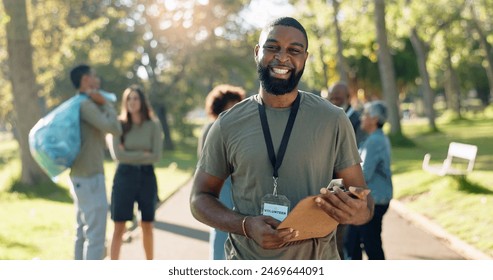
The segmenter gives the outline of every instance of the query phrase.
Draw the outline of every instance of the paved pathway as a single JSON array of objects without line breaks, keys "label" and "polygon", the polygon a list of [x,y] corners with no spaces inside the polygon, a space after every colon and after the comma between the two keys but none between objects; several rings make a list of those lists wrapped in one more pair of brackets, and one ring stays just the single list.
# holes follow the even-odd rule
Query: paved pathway
[{"label": "paved pathway", "polygon": [[[197,221],[192,215],[189,208],[189,198],[191,187],[190,183],[183,187],[159,207],[156,213],[156,220],[154,224],[154,250],[155,259],[160,260],[185,260],[189,259],[196,260],[208,260],[208,252],[209,227]],[[137,229],[131,242],[122,245],[120,258],[126,260],[145,259],[145,255],[143,250],[141,237],[138,233],[140,229]]]},{"label": "paved pathway", "polygon": [[395,208],[390,207],[383,220],[382,240],[385,254],[387,259],[392,260],[432,260],[436,259],[441,260],[464,259],[464,258],[443,244],[440,240],[412,224],[410,221],[404,219],[396,212]]},{"label": "paved pathway", "polygon": [[[384,217],[382,234],[384,250],[386,254],[386,258],[390,260],[445,260],[484,259],[488,257],[478,252],[445,233],[421,216],[408,212],[400,202],[394,202]],[[190,183],[183,187],[157,209],[154,229],[155,251],[155,259],[162,260],[208,260],[208,249],[209,227],[195,220],[189,211],[189,196],[191,188]],[[123,244],[121,252],[121,259],[128,260],[140,260],[145,259],[140,236],[137,230],[133,235],[132,242]]]}]

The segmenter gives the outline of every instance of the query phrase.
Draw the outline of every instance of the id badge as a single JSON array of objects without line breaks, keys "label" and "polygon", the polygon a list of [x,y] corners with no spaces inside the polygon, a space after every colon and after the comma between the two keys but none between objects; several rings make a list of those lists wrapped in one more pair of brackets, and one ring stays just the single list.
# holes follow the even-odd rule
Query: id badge
[{"label": "id badge", "polygon": [[270,216],[282,222],[287,216],[289,212],[290,205],[290,201],[287,197],[283,195],[279,195],[267,194],[262,198],[261,203],[261,214],[266,216]]}]

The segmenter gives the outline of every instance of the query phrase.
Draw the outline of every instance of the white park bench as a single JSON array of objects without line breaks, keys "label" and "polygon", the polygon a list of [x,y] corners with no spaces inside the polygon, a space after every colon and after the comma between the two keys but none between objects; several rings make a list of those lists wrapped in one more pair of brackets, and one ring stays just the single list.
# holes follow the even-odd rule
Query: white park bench
[{"label": "white park bench", "polygon": [[472,172],[477,152],[477,146],[473,145],[453,142],[450,142],[447,157],[441,165],[430,165],[429,163],[431,156],[429,153],[425,154],[422,166],[423,170],[442,176],[449,175],[465,175]]}]

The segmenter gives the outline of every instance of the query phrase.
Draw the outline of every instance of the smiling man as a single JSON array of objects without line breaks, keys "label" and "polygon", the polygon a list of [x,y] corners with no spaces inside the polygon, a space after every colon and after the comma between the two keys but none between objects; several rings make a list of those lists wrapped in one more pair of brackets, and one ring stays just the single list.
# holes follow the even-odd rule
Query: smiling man
[{"label": "smiling man", "polygon": [[[317,195],[316,204],[328,215],[340,223],[360,225],[366,223],[373,215],[373,201],[366,186],[360,166],[360,160],[351,124],[343,111],[316,95],[298,90],[298,83],[302,76],[308,55],[308,39],[304,27],[294,18],[284,17],[273,21],[263,29],[254,51],[260,83],[258,94],[246,99],[221,115],[210,130],[197,166],[190,200],[192,213],[200,222],[230,233],[224,249],[227,259],[339,259],[334,231],[324,237],[291,242],[298,234],[297,230],[291,228],[277,229],[279,224],[299,201],[308,196]],[[218,197],[224,181],[231,174],[234,210],[229,209],[220,203]],[[345,184],[358,198],[353,198],[340,190],[331,193],[325,188],[333,178],[342,178]]]}]

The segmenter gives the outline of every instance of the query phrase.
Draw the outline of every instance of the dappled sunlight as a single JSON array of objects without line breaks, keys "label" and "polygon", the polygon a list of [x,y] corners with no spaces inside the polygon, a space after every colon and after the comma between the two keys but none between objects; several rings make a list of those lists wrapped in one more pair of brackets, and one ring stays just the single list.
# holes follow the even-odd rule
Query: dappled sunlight
[{"label": "dappled sunlight", "polygon": [[72,252],[72,246],[67,246],[63,244],[71,244],[73,237],[73,227],[74,215],[72,203],[49,202],[42,198],[30,198],[24,197],[13,200],[2,200],[2,206],[0,209],[0,215],[2,219],[0,226],[0,243],[4,246],[0,253],[0,259],[10,259],[27,260],[36,258],[56,260],[61,259],[70,259]]},{"label": "dappled sunlight", "polygon": [[[55,260],[72,258],[73,251],[74,221],[75,223],[74,208],[69,189],[69,170],[64,171],[58,178],[58,183],[48,182],[34,186],[28,186],[21,184],[15,179],[10,177],[17,172],[11,173],[11,169],[20,171],[20,163],[18,159],[7,162],[6,168],[0,168],[0,177],[5,173],[5,178],[6,189],[0,189],[0,215],[3,219],[0,225],[0,243],[5,245],[5,250],[0,251],[0,259],[46,259]],[[158,184],[158,194],[161,201],[165,200],[191,179],[193,168],[195,164],[195,150],[192,152],[176,151],[176,153],[166,152],[161,161],[162,167],[155,167]],[[105,162],[106,185],[108,200],[110,197],[113,178],[117,164],[108,158]],[[107,236],[111,236],[112,228],[108,226]],[[108,215],[108,225],[112,225],[111,221]]]},{"label": "dappled sunlight", "polygon": [[437,183],[441,178],[441,177],[436,176],[428,174],[420,169],[413,171],[409,172],[399,175],[393,175],[392,179],[394,187],[394,197],[398,199],[404,199],[407,197],[412,197],[409,199],[415,199],[413,198],[429,191],[431,186]]},{"label": "dappled sunlight", "polygon": [[25,198],[31,198],[44,199],[52,201],[60,202],[65,203],[72,203],[72,198],[68,189],[67,188],[49,181],[39,184],[35,187],[27,185],[15,180],[8,192],[21,194],[25,196]]},{"label": "dappled sunlight", "polygon": [[[299,88],[316,94],[337,80],[347,80],[355,106],[374,98],[385,100],[392,106],[389,122],[383,129],[387,133],[402,124],[402,132],[391,134],[394,197],[438,222],[449,231],[493,254],[493,155],[493,109],[491,91],[493,66],[487,62],[492,43],[490,39],[493,30],[492,1],[393,1],[384,13],[388,26],[382,29],[375,27],[375,19],[381,19],[371,1],[330,1],[246,0],[230,1],[208,0],[139,0],[71,1],[45,0],[41,1],[4,1],[0,9],[0,53],[0,218],[0,244],[7,246],[8,253],[0,252],[0,259],[70,258],[72,251],[74,208],[70,190],[69,170],[64,171],[55,182],[42,182],[38,167],[23,173],[22,180],[34,183],[29,185],[20,182],[22,168],[29,169],[29,158],[20,156],[29,154],[29,147],[17,144],[13,132],[21,139],[26,139],[33,120],[40,118],[76,92],[71,82],[70,71],[79,61],[91,65],[100,76],[103,89],[116,93],[119,100],[124,89],[134,83],[142,86],[160,119],[165,137],[162,159],[155,165],[159,198],[164,201],[191,179],[197,163],[197,138],[206,119],[202,116],[189,114],[197,108],[203,108],[206,93],[217,84],[226,82],[243,86],[249,94],[256,94],[259,86],[253,49],[264,24],[275,17],[292,15],[305,25],[310,47],[305,72]],[[436,176],[422,170],[424,155],[431,153],[430,164],[441,164],[446,157],[449,142],[459,142],[478,146],[474,169],[465,177]],[[117,164],[108,157],[104,163],[106,190],[109,201]],[[392,55],[394,72],[383,66],[386,47]],[[168,224],[159,224],[163,229],[184,230]],[[395,82],[398,88],[390,90],[388,84]],[[378,39],[385,35],[388,46]],[[430,47],[420,51],[420,44]]]},{"label": "dappled sunlight", "polygon": [[[27,251],[34,255],[39,253],[39,249],[37,246],[28,243],[22,240],[14,240],[10,237],[4,236],[0,233],[0,244],[2,244],[3,249],[0,253],[0,260],[21,260],[25,258],[22,252]],[[15,252],[10,254],[6,254],[9,251]]]},{"label": "dappled sunlight", "polygon": [[[449,177],[440,177],[440,181],[433,185],[430,185],[430,192],[416,200],[406,203],[410,208],[432,219],[449,232],[455,235],[466,242],[478,248],[490,248],[482,250],[492,256],[493,250],[492,244],[488,237],[493,229],[493,217],[491,214],[493,210],[493,205],[491,189],[488,194],[482,193],[473,193],[461,191],[462,187],[456,179]],[[480,186],[480,191],[485,191]]]},{"label": "dappled sunlight", "polygon": [[[426,124],[409,122],[403,123],[403,130],[407,136],[415,142],[417,146],[413,148],[393,148],[392,163],[394,191],[394,198],[403,202],[411,209],[431,219],[449,232],[486,253],[493,256],[493,243],[489,237],[493,229],[493,183],[492,179],[493,161],[493,146],[490,141],[493,137],[493,119],[474,119],[440,123],[438,133],[428,133]],[[452,141],[470,144],[479,146],[473,171],[465,177],[457,176],[439,176],[422,170],[422,165],[425,153],[431,153],[431,164],[442,164],[447,155],[448,147]]]}]

